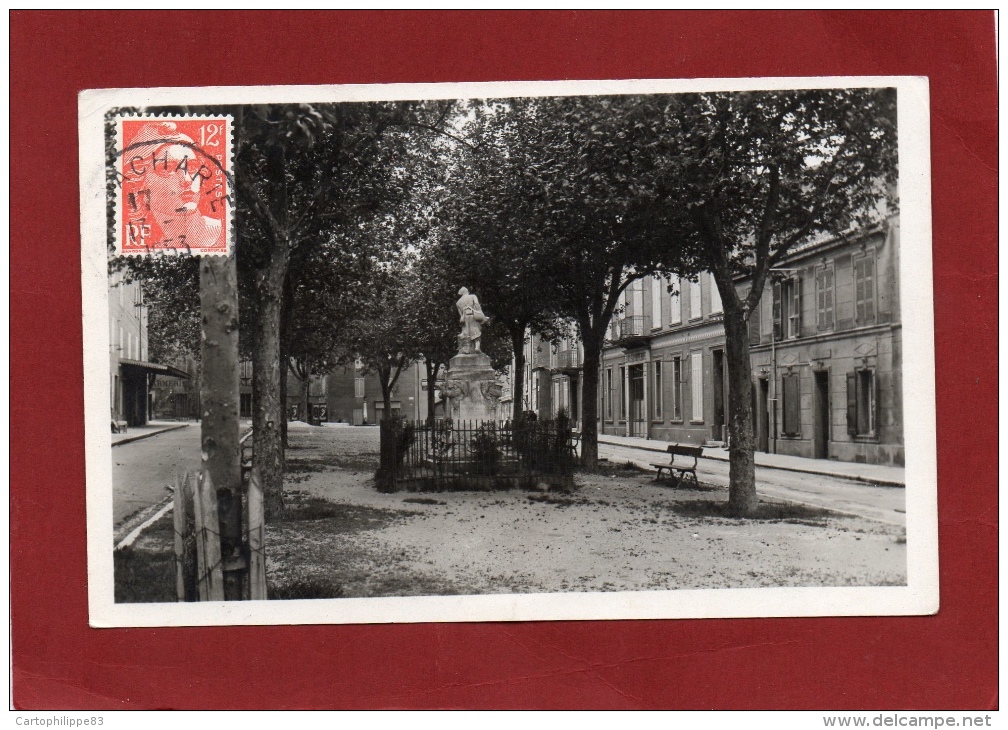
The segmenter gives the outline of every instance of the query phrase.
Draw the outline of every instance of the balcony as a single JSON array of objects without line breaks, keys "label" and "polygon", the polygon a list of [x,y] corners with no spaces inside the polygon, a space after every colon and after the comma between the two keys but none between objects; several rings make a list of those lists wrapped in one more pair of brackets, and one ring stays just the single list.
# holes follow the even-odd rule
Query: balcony
[{"label": "balcony", "polygon": [[634,315],[624,317],[615,321],[609,339],[611,343],[628,349],[646,345],[651,338],[651,333],[645,330],[644,315]]},{"label": "balcony", "polygon": [[581,355],[578,349],[574,349],[562,350],[557,353],[556,360],[556,371],[563,372],[567,372],[580,370],[582,365]]}]

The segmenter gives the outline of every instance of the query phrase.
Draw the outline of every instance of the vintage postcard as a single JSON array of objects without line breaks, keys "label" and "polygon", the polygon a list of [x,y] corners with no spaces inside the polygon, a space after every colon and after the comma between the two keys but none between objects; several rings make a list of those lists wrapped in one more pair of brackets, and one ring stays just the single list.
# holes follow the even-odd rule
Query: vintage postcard
[{"label": "vintage postcard", "polygon": [[79,97],[81,217],[90,625],[97,627],[266,624],[568,620],[929,614],[939,606],[928,83],[908,76],[340,86],[113,89],[85,91]]}]

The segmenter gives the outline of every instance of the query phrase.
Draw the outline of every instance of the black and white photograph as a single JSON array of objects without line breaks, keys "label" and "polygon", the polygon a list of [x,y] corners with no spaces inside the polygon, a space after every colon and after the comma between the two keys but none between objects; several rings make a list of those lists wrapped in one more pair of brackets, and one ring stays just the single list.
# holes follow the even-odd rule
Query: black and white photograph
[{"label": "black and white photograph", "polygon": [[905,77],[823,78],[93,90],[79,96],[90,625],[133,626],[929,614],[938,610],[937,508],[927,79]]}]

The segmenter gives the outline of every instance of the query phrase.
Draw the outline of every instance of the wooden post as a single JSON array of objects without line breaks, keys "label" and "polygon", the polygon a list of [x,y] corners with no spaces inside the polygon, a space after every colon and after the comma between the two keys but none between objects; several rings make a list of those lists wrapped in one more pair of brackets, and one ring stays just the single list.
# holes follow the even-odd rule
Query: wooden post
[{"label": "wooden post", "polygon": [[174,502],[173,507],[174,529],[174,548],[176,564],[176,587],[178,601],[184,602],[186,598],[184,575],[184,565],[185,557],[184,542],[186,526],[186,492],[189,486],[188,474],[182,479],[176,471],[174,478]]},{"label": "wooden post", "polygon": [[201,498],[202,490],[202,478],[197,476],[193,501],[195,522],[194,526],[196,554],[197,554],[196,579],[199,601],[207,601],[207,587],[204,577],[207,572],[207,563],[205,551],[205,517],[203,513],[203,503]]},{"label": "wooden post", "polygon": [[243,582],[247,566],[242,554],[242,491],[240,465],[239,422],[238,304],[236,262],[233,254],[229,256],[203,256],[200,263],[200,295],[202,328],[201,361],[202,367],[200,392],[202,407],[201,436],[203,471],[209,483],[217,487],[215,512],[219,519],[220,551],[223,559],[224,579],[224,597],[228,600],[241,600],[243,596]]},{"label": "wooden post", "polygon": [[217,512],[217,492],[209,471],[205,469],[197,483],[195,499],[197,552],[199,559],[199,576],[200,600],[219,601],[225,600],[222,572],[220,539],[215,529],[220,524]]},{"label": "wooden post", "polygon": [[253,468],[250,474],[248,492],[248,515],[249,565],[249,599],[254,600],[263,600],[267,599],[264,536],[264,526],[265,522],[261,479],[257,468]]}]

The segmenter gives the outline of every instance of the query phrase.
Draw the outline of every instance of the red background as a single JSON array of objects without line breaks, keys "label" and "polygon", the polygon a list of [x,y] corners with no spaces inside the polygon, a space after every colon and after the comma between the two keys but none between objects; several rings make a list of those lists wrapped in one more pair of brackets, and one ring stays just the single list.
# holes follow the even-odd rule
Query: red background
[{"label": "red background", "polygon": [[[11,608],[15,705],[20,708],[604,707],[609,708],[992,708],[997,706],[997,104],[993,12],[767,12],[223,13],[13,12],[10,17],[11,103]],[[940,505],[941,611],[934,617],[574,622],[92,630],[87,625],[76,94],[80,89],[102,87],[829,75],[921,75],[930,77]]]}]

